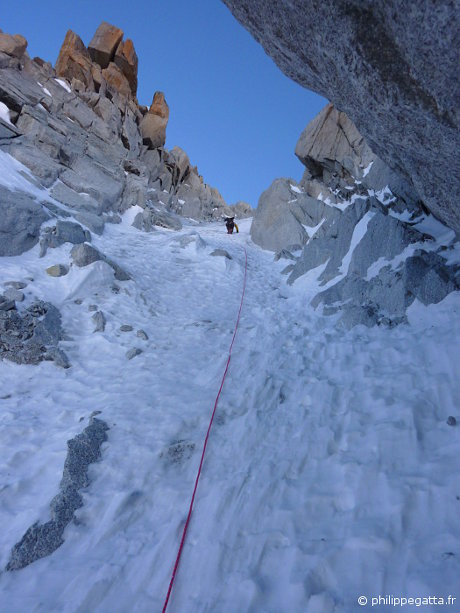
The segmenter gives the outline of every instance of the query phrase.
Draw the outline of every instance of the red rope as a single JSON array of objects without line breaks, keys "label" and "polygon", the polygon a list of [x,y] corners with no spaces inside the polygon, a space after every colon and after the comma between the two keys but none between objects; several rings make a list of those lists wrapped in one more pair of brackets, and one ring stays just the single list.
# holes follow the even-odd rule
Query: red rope
[{"label": "red rope", "polygon": [[177,571],[191,517],[195,497],[202,468],[208,440],[219,400],[229,367],[233,346],[238,328],[246,289],[247,267],[247,253],[244,247],[245,257],[245,263],[243,287],[238,315],[232,339],[229,350],[227,362],[218,393],[215,400],[214,406],[208,428],[204,443],[199,466],[196,478],[192,496],[186,521],[184,527],[181,540],[172,574],[167,594],[162,611],[162,613],[165,613],[167,608]]}]

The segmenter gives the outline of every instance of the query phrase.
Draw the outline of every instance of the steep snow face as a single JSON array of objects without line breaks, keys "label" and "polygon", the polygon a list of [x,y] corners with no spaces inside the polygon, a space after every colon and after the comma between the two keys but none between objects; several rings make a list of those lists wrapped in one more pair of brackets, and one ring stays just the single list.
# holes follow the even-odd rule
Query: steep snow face
[{"label": "steep snow face", "polygon": [[[177,234],[163,229],[147,235],[129,226],[138,210],[132,208],[118,226],[107,226],[103,236],[94,238],[92,244],[128,271],[132,281],[115,282],[112,269],[100,260],[57,279],[47,276],[46,267],[68,261],[71,244],[52,249],[40,260],[37,246],[21,256],[2,258],[0,282],[26,281],[24,308],[36,297],[52,301],[61,311],[67,339],[61,343],[73,366],[65,371],[47,362],[28,367],[1,361],[0,464],[1,497],[0,566],[5,569],[12,548],[35,521],[46,522],[61,479],[67,441],[82,431],[95,410],[110,428],[100,462],[90,466],[91,485],[82,493],[84,504],[64,533],[65,543],[51,555],[23,569],[0,574],[0,610],[7,612],[148,612],[161,610],[187,511],[203,441],[227,355],[242,288],[245,244],[248,252],[248,284],[239,332],[212,433],[188,536],[170,604],[170,611],[205,612],[354,611],[359,595],[438,596],[458,595],[460,538],[458,523],[460,489],[459,428],[446,423],[450,416],[460,421],[457,400],[460,395],[460,294],[454,291],[438,304],[425,307],[416,300],[408,310],[408,323],[392,329],[359,326],[342,333],[333,326],[338,316],[323,317],[308,304],[317,293],[324,264],[307,272],[290,287],[281,272],[286,265],[250,242],[248,221],[241,221],[239,235],[227,236],[222,225],[187,225]],[[94,307],[106,315],[105,331],[94,333]],[[215,248],[227,250],[233,259],[209,256]],[[143,350],[129,361],[125,355],[132,349]]]}]

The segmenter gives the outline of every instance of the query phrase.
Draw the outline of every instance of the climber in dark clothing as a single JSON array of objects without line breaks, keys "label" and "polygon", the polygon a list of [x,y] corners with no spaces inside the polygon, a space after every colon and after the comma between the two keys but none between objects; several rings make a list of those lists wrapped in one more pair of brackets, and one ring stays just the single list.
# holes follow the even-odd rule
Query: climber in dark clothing
[{"label": "climber in dark clothing", "polygon": [[228,234],[232,234],[234,229],[236,229],[237,234],[239,230],[239,229],[237,225],[234,221],[234,217],[226,217],[225,221]]}]

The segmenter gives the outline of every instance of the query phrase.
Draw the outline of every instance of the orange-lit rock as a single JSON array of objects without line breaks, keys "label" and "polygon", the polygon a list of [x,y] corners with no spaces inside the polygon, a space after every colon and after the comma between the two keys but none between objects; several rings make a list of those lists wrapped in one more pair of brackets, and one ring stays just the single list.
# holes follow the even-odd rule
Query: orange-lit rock
[{"label": "orange-lit rock", "polygon": [[138,58],[134,48],[134,44],[130,38],[125,41],[121,41],[118,46],[113,61],[120,69],[128,81],[133,95],[134,97],[137,92],[137,84]]},{"label": "orange-lit rock", "polygon": [[4,33],[0,32],[0,51],[10,56],[15,57],[20,59],[23,56],[28,44],[26,39],[20,35],[11,35]]},{"label": "orange-lit rock", "polygon": [[103,69],[108,67],[110,62],[113,60],[116,50],[123,37],[123,31],[120,29],[106,22],[102,22],[96,31],[91,41],[88,46],[88,50],[92,60],[101,66]]},{"label": "orange-lit rock", "polygon": [[157,148],[163,146],[166,140],[166,128],[169,117],[169,108],[166,102],[165,97],[163,92],[155,92],[153,100],[149,112],[144,116],[140,124],[140,129],[144,143],[150,148]]},{"label": "orange-lit rock", "polygon": [[102,70],[102,75],[106,82],[108,90],[113,93],[117,93],[124,97],[128,98],[131,94],[131,89],[128,81],[118,66],[111,61],[107,68]]},{"label": "orange-lit rock", "polygon": [[94,90],[94,83],[92,75],[92,63],[88,51],[79,36],[71,30],[68,30],[60,50],[55,68],[57,76],[64,77],[71,83],[74,78],[85,84],[86,88],[92,91]]}]

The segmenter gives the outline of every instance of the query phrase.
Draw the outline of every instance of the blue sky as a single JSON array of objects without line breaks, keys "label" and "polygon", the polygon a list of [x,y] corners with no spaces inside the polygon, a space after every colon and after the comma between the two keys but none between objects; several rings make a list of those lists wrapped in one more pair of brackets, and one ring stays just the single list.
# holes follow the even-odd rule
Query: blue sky
[{"label": "blue sky", "polygon": [[146,2],[113,0],[22,0],[19,4],[6,1],[2,7],[0,27],[5,32],[23,34],[29,41],[28,51],[32,57],[37,55],[54,64],[67,29],[73,29],[87,45],[100,22],[105,20],[123,29],[126,37],[132,38],[139,58],[139,79],[138,98],[140,103],[150,105],[155,90],[164,90],[170,110],[166,147],[181,146],[208,183],[218,188],[228,203],[245,200],[255,207],[261,193],[276,177],[287,176],[299,180],[304,169],[294,154],[294,148],[301,131],[326,103],[323,98],[299,86],[285,77],[263,50],[236,21],[226,7],[218,0],[150,0]]}]

